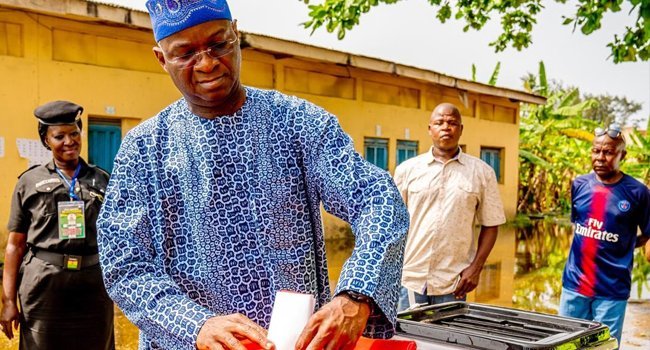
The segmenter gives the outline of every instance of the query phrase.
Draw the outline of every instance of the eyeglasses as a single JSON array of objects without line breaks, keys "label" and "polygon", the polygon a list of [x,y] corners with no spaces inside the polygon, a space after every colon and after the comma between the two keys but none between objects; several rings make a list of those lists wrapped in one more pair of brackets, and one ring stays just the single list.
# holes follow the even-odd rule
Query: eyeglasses
[{"label": "eyeglasses", "polygon": [[610,138],[615,139],[621,136],[622,132],[621,128],[617,123],[616,125],[615,123],[610,125],[607,129],[604,129],[599,127],[594,130],[595,137],[596,136],[601,136],[607,134]]},{"label": "eyeglasses", "polygon": [[210,46],[204,50],[196,52],[191,52],[184,55],[172,57],[166,57],[168,62],[176,66],[180,69],[186,69],[192,67],[199,62],[205,52],[211,59],[216,59],[224,56],[232,52],[235,47],[235,43],[240,39],[237,37],[233,38],[235,39],[219,42]]}]

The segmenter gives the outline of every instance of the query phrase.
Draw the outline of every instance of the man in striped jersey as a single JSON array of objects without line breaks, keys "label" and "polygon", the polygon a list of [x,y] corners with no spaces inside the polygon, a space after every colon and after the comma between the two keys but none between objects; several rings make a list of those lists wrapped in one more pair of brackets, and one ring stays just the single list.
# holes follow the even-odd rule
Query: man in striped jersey
[{"label": "man in striped jersey", "polygon": [[[621,343],[621,336],[627,302],[630,294],[634,249],[645,244],[650,236],[650,192],[645,185],[620,171],[619,166],[626,154],[624,138],[618,125],[612,124],[608,129],[596,128],[591,154],[593,172],[577,177],[572,184],[572,212],[571,217],[574,228],[574,237],[569,256],[563,273],[563,286],[559,309],[560,315],[598,321],[608,326],[612,335]],[[640,227],[641,235],[637,237],[637,232]]]}]

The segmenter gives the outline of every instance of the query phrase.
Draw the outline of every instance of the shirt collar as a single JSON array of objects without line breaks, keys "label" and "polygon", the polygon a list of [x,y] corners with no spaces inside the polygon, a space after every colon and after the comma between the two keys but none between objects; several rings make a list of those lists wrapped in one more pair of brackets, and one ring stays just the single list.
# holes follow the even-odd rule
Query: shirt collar
[{"label": "shirt collar", "polygon": [[[455,156],[451,158],[448,162],[454,161],[458,161],[461,165],[465,165],[465,158],[466,156],[462,150],[459,145],[458,150],[458,151]],[[433,146],[431,146],[427,154],[427,163],[430,164],[434,162],[435,162],[442,164],[446,164],[441,161],[437,159],[433,156]]]},{"label": "shirt collar", "polygon": [[[85,171],[88,166],[88,165],[84,160],[84,159],[80,157],[79,160],[81,167],[79,174],[80,176],[85,173]],[[51,172],[55,172],[55,166],[54,159],[53,159],[44,166]]]}]

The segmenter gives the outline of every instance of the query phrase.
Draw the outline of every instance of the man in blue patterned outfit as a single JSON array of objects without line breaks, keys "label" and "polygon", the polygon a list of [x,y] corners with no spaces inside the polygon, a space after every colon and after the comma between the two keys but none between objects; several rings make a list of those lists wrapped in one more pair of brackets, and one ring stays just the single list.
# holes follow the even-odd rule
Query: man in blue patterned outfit
[{"label": "man in blue patterned outfit", "polygon": [[[365,161],[354,150],[352,141],[341,129],[335,116],[306,101],[279,93],[242,86],[239,79],[240,60],[239,33],[224,0],[147,1],[157,44],[154,54],[184,96],[131,131],[124,139],[116,161],[98,224],[101,261],[107,291],[123,311],[141,330],[140,349],[245,349],[239,340],[248,339],[268,349],[274,346],[265,338],[276,291],[286,289],[315,295],[318,309],[309,321],[297,343],[297,349],[351,349],[361,333],[373,337],[389,337],[393,335],[405,236],[408,229],[408,213],[389,175]],[[334,298],[330,299],[320,208],[321,202],[326,210],[351,223],[355,237],[355,248],[340,275]]]}]

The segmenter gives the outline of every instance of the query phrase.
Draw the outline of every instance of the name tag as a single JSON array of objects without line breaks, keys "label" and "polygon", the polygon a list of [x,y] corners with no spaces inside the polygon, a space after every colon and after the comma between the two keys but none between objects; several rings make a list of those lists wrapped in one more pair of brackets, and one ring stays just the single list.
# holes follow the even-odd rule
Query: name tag
[{"label": "name tag", "polygon": [[37,188],[43,185],[54,183],[58,183],[57,184],[61,182],[61,180],[57,178],[49,178],[51,179],[42,180],[35,184],[36,189]]},{"label": "name tag", "polygon": [[65,240],[70,239],[76,239],[85,238],[84,201],[66,201],[64,202],[58,202],[58,212],[59,234],[59,239]]}]

